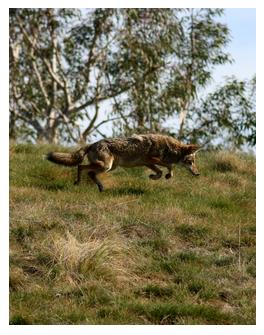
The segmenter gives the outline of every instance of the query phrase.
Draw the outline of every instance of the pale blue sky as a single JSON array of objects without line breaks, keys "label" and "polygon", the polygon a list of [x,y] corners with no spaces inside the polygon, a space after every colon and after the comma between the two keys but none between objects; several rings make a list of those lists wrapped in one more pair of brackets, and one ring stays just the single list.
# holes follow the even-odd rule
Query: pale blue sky
[{"label": "pale blue sky", "polygon": [[227,50],[232,56],[235,62],[229,65],[219,66],[214,72],[214,82],[212,86],[224,81],[224,77],[234,75],[240,79],[244,79],[251,78],[256,72],[256,10],[247,8],[225,8],[225,14],[222,18],[221,21],[227,24],[230,30],[232,40],[227,48]]}]

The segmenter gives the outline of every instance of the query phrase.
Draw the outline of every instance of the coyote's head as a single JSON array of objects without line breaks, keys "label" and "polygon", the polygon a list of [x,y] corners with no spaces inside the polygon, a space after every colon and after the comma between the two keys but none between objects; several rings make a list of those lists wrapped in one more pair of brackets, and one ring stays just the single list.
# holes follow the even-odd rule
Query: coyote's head
[{"label": "coyote's head", "polygon": [[190,144],[186,146],[186,149],[182,158],[180,162],[181,162],[183,166],[187,168],[192,174],[196,176],[200,175],[200,174],[195,164],[195,156],[196,152],[200,149],[200,145]]}]

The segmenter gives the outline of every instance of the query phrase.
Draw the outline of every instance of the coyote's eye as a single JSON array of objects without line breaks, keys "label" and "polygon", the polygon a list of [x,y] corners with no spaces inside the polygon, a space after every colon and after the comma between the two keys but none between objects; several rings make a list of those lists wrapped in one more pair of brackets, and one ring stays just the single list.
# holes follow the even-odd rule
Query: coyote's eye
[{"label": "coyote's eye", "polygon": [[189,164],[189,165],[193,164],[193,161],[189,159],[185,159],[184,162],[185,164]]},{"label": "coyote's eye", "polygon": [[185,156],[184,160],[183,158],[183,163],[187,165],[193,165],[194,163],[194,156],[192,155],[187,155],[189,156]]}]

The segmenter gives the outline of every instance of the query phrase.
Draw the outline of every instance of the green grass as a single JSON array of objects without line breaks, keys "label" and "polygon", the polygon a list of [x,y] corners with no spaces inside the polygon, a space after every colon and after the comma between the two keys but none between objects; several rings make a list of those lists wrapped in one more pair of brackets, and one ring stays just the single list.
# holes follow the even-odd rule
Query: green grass
[{"label": "green grass", "polygon": [[100,194],[95,186],[85,176],[79,186],[73,186],[76,169],[57,166],[41,158],[51,150],[67,150],[56,146],[11,145],[10,150],[10,324],[238,324],[255,324],[255,279],[256,275],[255,226],[255,157],[225,152],[212,153],[200,152],[197,163],[201,173],[197,179],[180,167],[175,166],[175,175],[171,180],[161,179],[154,182],[147,177],[151,172],[144,168],[118,169],[102,177],[106,190]]}]

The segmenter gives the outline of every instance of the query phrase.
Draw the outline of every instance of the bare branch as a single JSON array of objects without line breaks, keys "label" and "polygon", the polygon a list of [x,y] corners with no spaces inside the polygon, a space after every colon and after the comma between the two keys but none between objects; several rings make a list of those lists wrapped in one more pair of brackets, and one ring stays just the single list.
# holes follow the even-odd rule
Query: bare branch
[{"label": "bare branch", "polygon": [[80,111],[84,109],[89,106],[93,105],[97,102],[101,102],[109,99],[113,97],[121,94],[127,91],[135,85],[135,83],[134,83],[124,87],[118,91],[116,92],[112,92],[108,94],[103,96],[99,96],[98,98],[94,97],[89,100],[88,100],[79,106],[78,107],[74,106],[71,107],[69,111],[71,113],[75,113]]},{"label": "bare branch", "polygon": [[[50,106],[50,100],[49,100],[47,92],[45,88],[39,71],[36,63],[36,59],[34,55],[34,51],[36,48],[36,37],[34,41],[30,38],[28,34],[24,28],[20,18],[18,15],[16,15],[20,28],[24,36],[32,47],[32,49],[29,55],[30,55],[32,61],[33,69],[36,75],[39,86],[44,98],[45,102],[47,106]],[[15,53],[13,49],[13,45],[11,44],[10,44],[14,59],[16,60]]]},{"label": "bare branch", "polygon": [[[77,102],[85,92],[87,89],[88,85],[90,81],[90,73],[92,64],[95,58],[94,55],[94,53],[97,41],[100,35],[101,30],[101,26],[98,25],[98,21],[96,24],[94,21],[94,34],[92,40],[91,45],[89,49],[87,60],[84,68],[85,69],[84,76],[86,77],[84,83],[84,84],[78,95],[75,99],[75,102]],[[104,21],[99,21],[102,26],[103,22]]]},{"label": "bare branch", "polygon": [[80,131],[79,126],[75,124],[78,128],[77,131],[78,129],[78,134],[77,138],[74,136],[72,130],[71,130],[69,125],[71,122],[71,121],[64,113],[60,112],[59,113],[61,116],[65,125],[66,125],[67,129],[71,139],[74,141],[72,142],[77,142],[79,137],[80,137]]},{"label": "bare branch", "polygon": [[52,66],[47,59],[48,58],[42,58],[44,64],[46,65],[47,69],[53,80],[57,83],[60,88],[64,89],[64,85],[63,83],[54,72],[52,68]]},{"label": "bare branch", "polygon": [[49,107],[51,103],[50,102],[47,91],[46,90],[44,85],[39,71],[34,56],[32,56],[32,61],[33,69],[36,75],[39,86],[44,98],[45,102],[47,106],[48,107]]},{"label": "bare branch", "polygon": [[41,113],[41,111],[33,101],[31,101],[31,104],[33,108],[37,113],[38,114],[40,115]]},{"label": "bare branch", "polygon": [[102,121],[93,128],[93,131],[96,130],[101,126],[106,123],[120,119],[122,117],[112,117],[114,118],[107,119]]},{"label": "bare branch", "polygon": [[103,137],[101,138],[105,138],[108,136],[104,135],[101,131],[98,130],[100,129],[95,129],[96,132],[101,136]]},{"label": "bare branch", "polygon": [[[119,114],[124,122],[125,122],[126,126],[129,130],[131,129],[128,122],[126,117],[123,114],[120,108],[119,109],[119,105],[117,101],[116,96],[113,97],[114,103],[117,109]],[[108,74],[106,76],[110,87],[112,90],[112,86],[110,78]]]},{"label": "bare branch", "polygon": [[[85,140],[87,136],[90,132],[94,125],[98,117],[99,111],[99,105],[97,100],[96,99],[95,106],[95,113],[91,121],[90,122],[89,126],[83,131],[82,135],[82,139],[84,139]],[[98,98],[99,94],[100,85],[101,75],[99,75],[96,80],[96,90],[95,97]]]},{"label": "bare branch", "polygon": [[60,88],[64,88],[64,85],[58,77],[54,72],[52,68],[52,66],[47,59],[40,51],[32,40],[27,32],[23,26],[23,24],[21,19],[18,14],[16,17],[18,21],[19,26],[24,36],[30,45],[35,51],[42,60],[46,67],[53,80],[55,80],[57,84],[58,84]]},{"label": "bare branch", "polygon": [[96,104],[95,113],[91,121],[90,121],[89,125],[82,133],[82,138],[86,138],[93,128],[94,124],[96,121],[98,116],[99,110],[98,104]]},{"label": "bare branch", "polygon": [[66,103],[66,110],[68,111],[72,105],[73,104],[72,102],[71,95],[69,91],[69,86],[68,81],[64,72],[63,69],[61,61],[61,56],[60,56],[58,48],[56,50],[56,56],[59,67],[61,78],[62,76],[63,85],[63,89],[65,97]]},{"label": "bare branch", "polygon": [[[97,102],[101,102],[120,95],[128,91],[135,86],[138,85],[138,81],[133,81],[122,85],[124,86],[119,90],[110,92],[109,94],[97,97],[94,97],[77,107],[76,106],[72,106],[69,111],[71,113],[78,112],[84,109],[89,106],[93,105]],[[152,68],[145,72],[142,76],[142,81],[144,81],[146,77],[157,70],[161,68],[161,66],[153,66]]]}]

